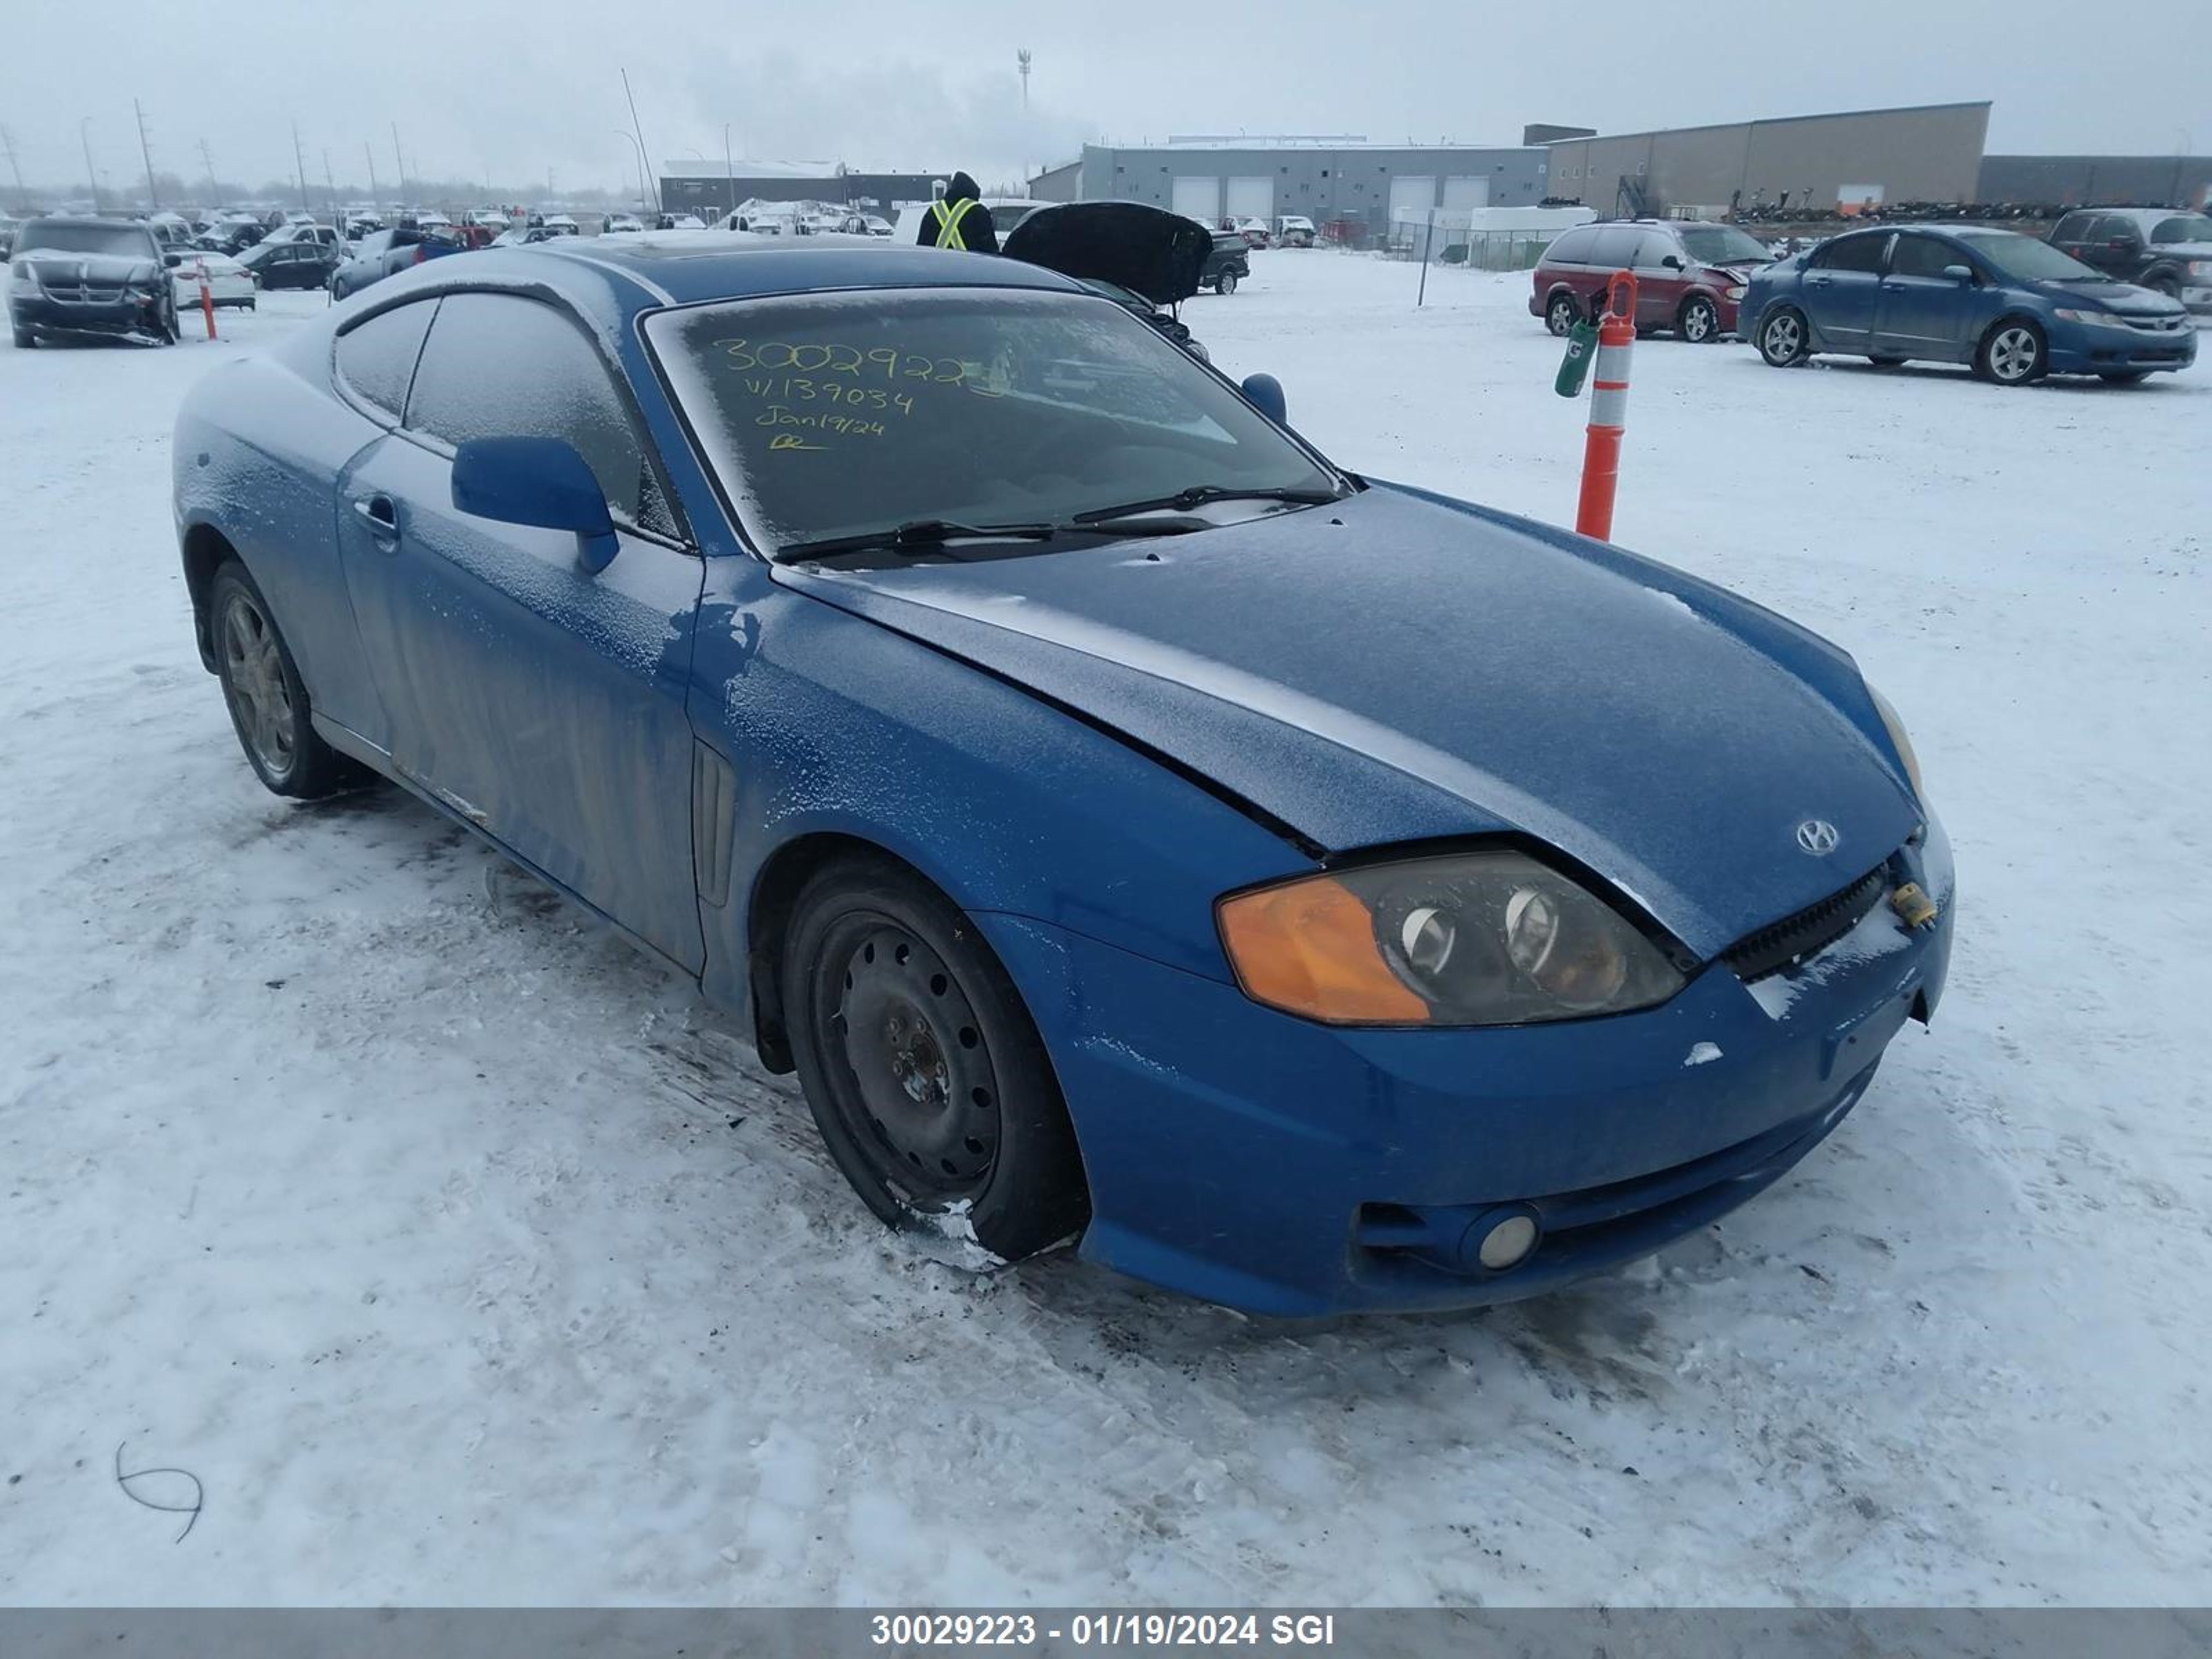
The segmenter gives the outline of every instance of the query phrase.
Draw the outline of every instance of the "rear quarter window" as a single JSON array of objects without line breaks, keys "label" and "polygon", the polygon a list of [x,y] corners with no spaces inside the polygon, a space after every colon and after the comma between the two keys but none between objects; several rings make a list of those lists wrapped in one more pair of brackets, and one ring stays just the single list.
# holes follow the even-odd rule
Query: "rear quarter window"
[{"label": "rear quarter window", "polygon": [[1586,229],[1578,228],[1564,233],[1551,243],[1546,255],[1548,261],[1564,263],[1581,263],[1595,240],[1595,234]]},{"label": "rear quarter window", "polygon": [[[335,356],[337,374],[347,392],[397,422],[404,410],[410,385],[437,301],[429,299],[404,305],[376,314],[337,337]],[[280,252],[267,257],[266,264],[286,256]]]}]

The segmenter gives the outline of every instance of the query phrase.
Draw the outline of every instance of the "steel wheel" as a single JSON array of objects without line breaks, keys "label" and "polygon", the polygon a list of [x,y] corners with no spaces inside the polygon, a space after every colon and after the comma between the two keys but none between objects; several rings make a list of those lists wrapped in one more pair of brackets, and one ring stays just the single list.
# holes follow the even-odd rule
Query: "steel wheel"
[{"label": "steel wheel", "polygon": [[1983,371],[1989,379],[2002,386],[2021,386],[2039,378],[2043,369],[2045,346],[2041,333],[2032,324],[2016,320],[2000,324],[1984,343],[1981,353]]},{"label": "steel wheel", "polygon": [[1071,1121],[1039,1033],[1012,980],[968,916],[916,874],[878,855],[854,851],[818,867],[793,898],[776,971],[781,1026],[824,1145],[860,1197],[879,1218],[894,1226],[957,1227],[987,1249],[1010,1261],[1038,1253],[1080,1232],[1089,1216],[1087,1188]]},{"label": "steel wheel", "polygon": [[1223,272],[1218,281],[1217,290],[1220,295],[1225,296],[1235,294],[1239,279],[1234,270]]},{"label": "steel wheel", "polygon": [[1580,313],[1580,307],[1571,294],[1561,293],[1553,296],[1547,306],[1546,322],[1548,331],[1555,337],[1565,337],[1570,332]]},{"label": "steel wheel", "polygon": [[1806,330],[1802,318],[1795,310],[1784,308],[1770,317],[1760,330],[1759,343],[1762,358],[1771,366],[1786,367],[1802,361],[1806,355]]},{"label": "steel wheel", "polygon": [[933,1208],[978,1195],[990,1176],[1001,1133],[998,1079],[979,1019],[966,992],[941,958],[909,930],[884,916],[857,912],[843,917],[824,942],[824,962],[842,964],[842,975],[824,975],[819,988],[828,1000],[835,1102],[861,1152],[883,1182]]},{"label": "steel wheel", "polygon": [[1710,300],[1699,295],[1693,295],[1683,305],[1679,321],[1679,331],[1682,338],[1690,343],[1703,343],[1714,337],[1718,329],[1717,310]]},{"label": "steel wheel", "polygon": [[274,629],[256,596],[238,587],[228,592],[219,622],[223,685],[240,738],[265,775],[280,780],[289,776],[295,761],[296,715]]}]

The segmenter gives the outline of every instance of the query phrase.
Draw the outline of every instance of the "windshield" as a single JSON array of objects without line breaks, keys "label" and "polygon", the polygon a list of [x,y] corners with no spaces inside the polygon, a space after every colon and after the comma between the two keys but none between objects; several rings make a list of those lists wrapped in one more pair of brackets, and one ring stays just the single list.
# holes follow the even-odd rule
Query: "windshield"
[{"label": "windshield", "polygon": [[2182,215],[2164,219],[2154,227],[2150,240],[2154,245],[2183,243],[2212,243],[2212,218],[2203,215]]},{"label": "windshield", "polygon": [[2045,242],[2017,234],[1971,235],[1961,231],[1961,238],[2003,276],[2030,282],[2109,281],[2108,277]]},{"label": "windshield", "polygon": [[1681,228],[1676,232],[1687,255],[1694,260],[1709,264],[1762,264],[1770,262],[1773,257],[1763,245],[1734,226],[1696,226]]},{"label": "windshield", "polygon": [[33,224],[27,225],[19,233],[14,252],[18,255],[43,251],[88,255],[154,258],[151,233],[143,227],[125,224],[107,225]]},{"label": "windshield", "polygon": [[1340,481],[1212,374],[1116,305],[1088,296],[1013,290],[934,289],[854,293],[727,303],[660,313],[648,322],[647,336],[709,463],[756,543],[772,550],[938,520],[983,526],[1066,520],[1207,485],[1240,491],[1337,491]]}]

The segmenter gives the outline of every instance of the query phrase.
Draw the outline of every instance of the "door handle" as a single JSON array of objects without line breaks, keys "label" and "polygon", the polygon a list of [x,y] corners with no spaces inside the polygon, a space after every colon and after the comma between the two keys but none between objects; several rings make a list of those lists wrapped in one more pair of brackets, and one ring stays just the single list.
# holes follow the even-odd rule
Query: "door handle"
[{"label": "door handle", "polygon": [[1807,277],[1807,287],[1824,288],[1831,285],[1832,279],[1822,275]]},{"label": "door handle", "polygon": [[386,546],[396,542],[399,532],[395,503],[389,495],[379,494],[353,501],[354,511],[367,523],[372,538]]}]

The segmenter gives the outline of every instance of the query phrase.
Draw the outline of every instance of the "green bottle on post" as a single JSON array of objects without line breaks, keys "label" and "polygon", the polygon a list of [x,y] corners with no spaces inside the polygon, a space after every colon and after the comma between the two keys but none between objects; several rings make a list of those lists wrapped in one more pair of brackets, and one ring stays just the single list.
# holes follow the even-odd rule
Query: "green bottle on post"
[{"label": "green bottle on post", "polygon": [[1586,319],[1577,319],[1568,332],[1565,355],[1555,380],[1555,391],[1560,397],[1572,398],[1580,395],[1593,364],[1599,339],[1598,326]]}]

